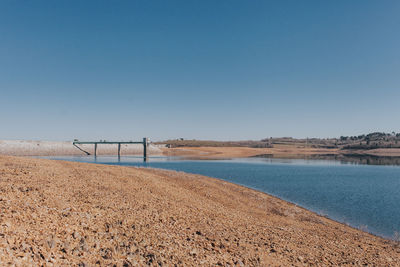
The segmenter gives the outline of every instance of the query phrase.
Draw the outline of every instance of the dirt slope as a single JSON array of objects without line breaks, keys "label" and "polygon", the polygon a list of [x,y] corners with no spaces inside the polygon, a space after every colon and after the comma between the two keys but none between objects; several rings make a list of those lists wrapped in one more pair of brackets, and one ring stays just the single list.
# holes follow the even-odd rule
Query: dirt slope
[{"label": "dirt slope", "polygon": [[367,265],[384,266],[400,266],[400,248],[397,243],[379,238],[335,222],[263,193],[215,179],[178,172],[35,159],[0,156],[0,265],[35,266],[42,264],[49,266],[67,266],[75,264],[82,266],[141,266],[145,265],[184,266],[291,266]]}]

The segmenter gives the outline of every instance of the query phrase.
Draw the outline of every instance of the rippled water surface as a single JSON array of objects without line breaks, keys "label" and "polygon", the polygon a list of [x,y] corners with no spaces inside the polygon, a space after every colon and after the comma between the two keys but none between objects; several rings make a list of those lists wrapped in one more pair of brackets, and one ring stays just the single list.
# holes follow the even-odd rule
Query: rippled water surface
[{"label": "rippled water surface", "polygon": [[47,157],[53,159],[59,159],[72,161],[131,166],[139,166],[168,169],[189,172],[218,178],[262,191],[294,203],[316,212],[327,216],[338,221],[347,223],[355,227],[361,227],[372,233],[389,238],[393,237],[395,232],[400,232],[400,166],[381,166],[343,163],[339,161],[286,159],[254,158],[226,160],[185,160],[174,158],[152,158],[145,164],[141,158],[135,157],[99,157],[83,156],[81,157]]}]

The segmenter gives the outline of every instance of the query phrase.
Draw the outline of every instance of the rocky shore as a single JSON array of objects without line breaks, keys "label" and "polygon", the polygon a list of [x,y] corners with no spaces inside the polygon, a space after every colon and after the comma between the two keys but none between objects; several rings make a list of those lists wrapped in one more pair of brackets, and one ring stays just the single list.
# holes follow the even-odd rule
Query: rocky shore
[{"label": "rocky shore", "polygon": [[400,244],[393,241],[383,239],[333,221],[266,194],[216,179],[181,172],[79,163],[17,157],[0,156],[0,266],[31,266],[175,266],[332,266],[345,265],[400,266]]}]

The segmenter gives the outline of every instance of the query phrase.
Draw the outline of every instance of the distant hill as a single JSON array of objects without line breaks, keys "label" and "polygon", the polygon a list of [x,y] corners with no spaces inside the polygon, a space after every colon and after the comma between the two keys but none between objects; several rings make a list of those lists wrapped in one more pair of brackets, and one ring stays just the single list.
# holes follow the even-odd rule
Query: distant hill
[{"label": "distant hill", "polygon": [[396,133],[372,132],[374,133],[364,134],[356,136],[342,136],[338,138],[312,138],[298,139],[290,137],[271,138],[267,138],[260,140],[232,141],[193,140],[187,140],[182,138],[163,141],[158,143],[166,144],[171,147],[236,147],[271,148],[275,145],[288,145],[304,147],[323,148],[334,148],[343,150],[362,149],[364,150],[382,148],[400,148],[400,133]]}]

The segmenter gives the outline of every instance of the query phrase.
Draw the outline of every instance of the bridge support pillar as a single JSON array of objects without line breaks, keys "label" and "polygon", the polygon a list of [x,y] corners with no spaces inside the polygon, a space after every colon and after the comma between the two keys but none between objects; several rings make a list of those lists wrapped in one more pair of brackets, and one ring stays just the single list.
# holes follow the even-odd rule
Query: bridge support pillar
[{"label": "bridge support pillar", "polygon": [[143,138],[143,155],[144,161],[147,161],[148,159],[148,138]]}]

